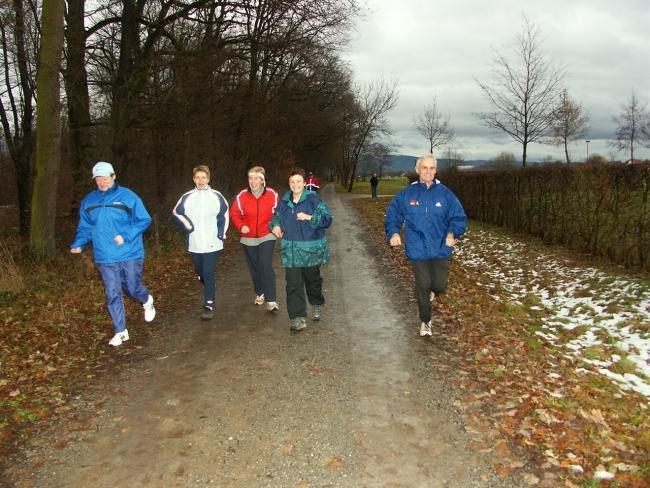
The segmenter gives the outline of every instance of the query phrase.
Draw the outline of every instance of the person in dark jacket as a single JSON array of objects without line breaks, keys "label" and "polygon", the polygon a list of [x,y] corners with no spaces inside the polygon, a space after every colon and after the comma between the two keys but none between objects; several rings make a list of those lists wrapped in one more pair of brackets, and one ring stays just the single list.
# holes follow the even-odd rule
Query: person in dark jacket
[{"label": "person in dark jacket", "polygon": [[92,244],[94,259],[98,266],[104,285],[108,310],[112,320],[115,334],[109,342],[110,346],[119,346],[129,339],[126,323],[122,289],[143,305],[145,321],[150,322],[155,318],[156,311],[153,298],[142,282],[142,274],[144,259],[144,249],[142,235],[151,223],[151,218],[138,195],[127,188],[118,185],[113,167],[109,162],[97,162],[91,172],[97,188],[83,199],[80,208],[80,216],[75,239],[70,247],[70,253],[79,254],[86,245]]},{"label": "person in dark jacket", "polygon": [[457,241],[466,231],[467,218],[460,202],[451,190],[435,179],[437,161],[432,155],[426,155],[417,159],[415,168],[419,179],[397,194],[392,200],[387,210],[385,221],[385,232],[391,246],[401,246],[400,230],[405,226],[406,252],[407,258],[411,262],[415,280],[415,288],[420,320],[420,336],[432,336],[431,323],[431,297],[446,290],[448,281],[448,270],[449,260]]},{"label": "person in dark jacket", "polygon": [[376,173],[373,173],[372,177],[370,178],[370,182],[372,198],[377,198],[377,189],[379,181],[379,180]]},{"label": "person in dark jacket", "polygon": [[190,253],[199,281],[203,284],[204,298],[201,316],[201,320],[211,320],[214,315],[214,303],[216,292],[216,266],[219,255],[223,249],[229,222],[228,204],[220,192],[211,188],[209,184],[210,178],[210,169],[205,165],[199,165],[193,169],[193,180],[196,187],[181,196],[172,212],[173,218],[179,225],[186,235],[186,250]]},{"label": "person in dark jacket", "polygon": [[254,300],[255,305],[263,305],[266,300],[268,311],[275,311],[279,309],[276,296],[276,279],[272,264],[273,254],[276,238],[269,228],[269,224],[279,203],[279,197],[276,191],[266,186],[265,177],[265,169],[261,166],[255,166],[248,171],[248,180],[249,186],[238,193],[230,208],[231,221],[241,236],[240,240],[250,272],[256,296]]},{"label": "person in dark jacket", "polygon": [[313,320],[320,320],[325,299],[322,290],[322,278],[320,274],[320,266],[328,262],[330,258],[325,231],[331,225],[332,219],[331,213],[325,204],[316,194],[305,189],[305,171],[301,168],[293,168],[290,173],[289,182],[290,190],[283,196],[269,227],[277,238],[281,240],[281,259],[285,268],[287,303],[287,310],[291,322],[290,331],[295,332],[306,329],[306,297],[312,307]]}]

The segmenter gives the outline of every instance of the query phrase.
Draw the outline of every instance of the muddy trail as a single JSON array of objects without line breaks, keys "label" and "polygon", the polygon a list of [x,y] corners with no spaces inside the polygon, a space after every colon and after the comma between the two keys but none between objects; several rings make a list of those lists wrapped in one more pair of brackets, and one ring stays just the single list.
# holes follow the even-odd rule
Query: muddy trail
[{"label": "muddy trail", "polygon": [[[440,354],[435,343],[445,340],[443,332],[424,339],[417,334],[416,305],[399,292],[378,263],[346,196],[337,195],[329,186],[322,195],[336,217],[329,233],[332,261],[323,271],[326,302],[321,322],[309,322],[306,331],[290,334],[284,299],[284,274],[277,262],[280,312],[274,314],[252,304],[254,296],[242,254],[237,251],[234,265],[218,269],[217,314],[211,322],[200,322],[197,309],[177,310],[172,317],[160,314],[155,323],[161,333],[148,343],[148,358],[125,364],[118,374],[98,380],[107,383],[104,389],[79,395],[75,417],[64,426],[55,424],[36,438],[6,474],[5,486],[34,487],[228,486],[243,487],[507,487],[526,485],[519,479],[498,477],[492,468],[496,460],[469,448],[471,440],[453,406],[455,395],[431,360]],[[191,290],[200,304],[200,289]]]}]

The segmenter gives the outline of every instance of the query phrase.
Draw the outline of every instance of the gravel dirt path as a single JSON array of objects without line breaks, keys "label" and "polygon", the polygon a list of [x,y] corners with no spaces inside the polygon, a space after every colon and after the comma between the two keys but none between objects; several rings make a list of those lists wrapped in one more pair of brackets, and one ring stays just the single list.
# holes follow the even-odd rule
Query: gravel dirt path
[{"label": "gravel dirt path", "polygon": [[[306,331],[291,335],[284,305],[284,276],[278,262],[278,284],[281,312],[274,314],[253,305],[250,279],[240,252],[230,267],[218,269],[218,296],[215,320],[200,322],[197,310],[178,310],[174,315],[155,319],[161,334],[149,343],[147,359],[126,364],[119,374],[101,380],[107,387],[78,396],[75,420],[53,425],[26,449],[21,462],[8,471],[7,486],[30,487],[232,486],[239,487],[523,487],[521,480],[496,476],[491,467],[495,461],[468,448],[471,441],[453,407],[454,394],[435,371],[436,341],[445,340],[442,334],[424,340],[417,335],[416,305],[396,291],[374,257],[363,230],[345,196],[337,195],[329,186],[322,192],[335,217],[329,236],[333,262],[323,269],[326,304],[321,322],[310,322]],[[200,302],[199,288],[190,291]]]}]

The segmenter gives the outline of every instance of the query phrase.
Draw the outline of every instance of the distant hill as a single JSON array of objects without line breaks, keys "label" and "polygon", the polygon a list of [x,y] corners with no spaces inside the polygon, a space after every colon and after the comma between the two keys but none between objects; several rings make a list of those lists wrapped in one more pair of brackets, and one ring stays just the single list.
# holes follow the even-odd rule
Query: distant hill
[{"label": "distant hill", "polygon": [[[417,157],[406,155],[397,154],[393,155],[390,155],[391,163],[385,167],[384,172],[387,173],[394,173],[398,172],[400,173],[413,171]],[[461,162],[462,166],[472,166],[472,167],[484,165],[488,162],[485,160],[468,160]],[[438,168],[443,171],[449,168],[449,160],[440,158],[442,159],[438,159]]]}]

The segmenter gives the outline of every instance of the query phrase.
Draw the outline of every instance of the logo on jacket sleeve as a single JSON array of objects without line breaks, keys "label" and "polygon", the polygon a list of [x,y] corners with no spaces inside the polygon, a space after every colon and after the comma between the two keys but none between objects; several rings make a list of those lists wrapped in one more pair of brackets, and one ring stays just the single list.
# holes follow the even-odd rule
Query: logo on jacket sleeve
[{"label": "logo on jacket sleeve", "polygon": [[417,206],[419,205],[419,201],[416,199],[413,199],[409,200],[409,205],[412,206]]},{"label": "logo on jacket sleeve", "polygon": [[436,202],[435,206],[438,207],[442,207],[442,205],[440,201],[439,201],[437,202]]}]

